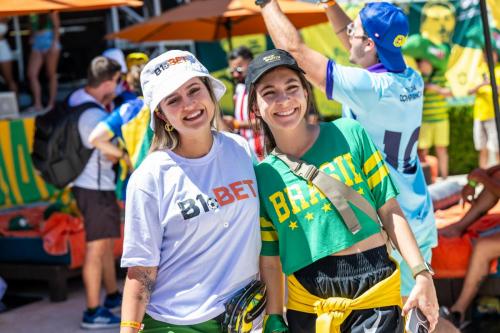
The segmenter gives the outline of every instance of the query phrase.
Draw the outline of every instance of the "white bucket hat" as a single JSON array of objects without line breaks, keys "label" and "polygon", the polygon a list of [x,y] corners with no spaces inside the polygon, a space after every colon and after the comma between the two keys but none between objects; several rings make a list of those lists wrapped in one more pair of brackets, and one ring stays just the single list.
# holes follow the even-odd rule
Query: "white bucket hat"
[{"label": "white bucket hat", "polygon": [[167,96],[171,94],[189,80],[195,77],[205,77],[209,78],[211,84],[217,101],[221,99],[226,90],[225,84],[211,76],[207,69],[199,62],[193,54],[187,51],[177,50],[172,50],[164,53],[148,62],[141,72],[140,79],[145,103],[149,107],[151,114],[150,126],[153,128],[154,122],[154,112],[161,101]]}]

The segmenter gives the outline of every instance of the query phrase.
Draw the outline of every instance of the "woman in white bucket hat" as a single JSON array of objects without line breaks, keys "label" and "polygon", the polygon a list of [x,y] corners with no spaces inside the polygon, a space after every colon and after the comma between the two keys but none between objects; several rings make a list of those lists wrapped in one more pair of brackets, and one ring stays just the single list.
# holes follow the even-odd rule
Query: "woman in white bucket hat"
[{"label": "woman in white bucket hat", "polygon": [[137,332],[142,325],[145,332],[222,332],[225,304],[257,277],[260,246],[259,217],[259,204],[251,150],[247,142],[237,135],[217,131],[214,123],[219,109],[218,102],[225,92],[225,86],[209,74],[206,68],[188,51],[171,50],[150,61],[141,72],[141,83],[146,103],[152,112],[151,123],[154,135],[150,153],[131,177],[127,190],[124,248],[121,265],[128,268],[123,297],[121,332]]}]

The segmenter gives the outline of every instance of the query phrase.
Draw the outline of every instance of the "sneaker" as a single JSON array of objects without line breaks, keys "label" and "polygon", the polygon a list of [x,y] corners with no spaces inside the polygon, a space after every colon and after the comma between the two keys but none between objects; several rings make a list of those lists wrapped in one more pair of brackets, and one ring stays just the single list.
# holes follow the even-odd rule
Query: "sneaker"
[{"label": "sneaker", "polygon": [[122,302],[122,293],[118,292],[117,293],[117,294],[113,296],[110,297],[109,295],[106,296],[103,306],[108,309],[108,310],[113,311],[120,309]]},{"label": "sneaker", "polygon": [[103,307],[98,307],[93,314],[89,314],[88,311],[84,311],[83,318],[81,324],[80,323],[81,328],[88,329],[97,329],[112,328],[119,327],[120,323],[120,318],[112,313],[107,309]]}]

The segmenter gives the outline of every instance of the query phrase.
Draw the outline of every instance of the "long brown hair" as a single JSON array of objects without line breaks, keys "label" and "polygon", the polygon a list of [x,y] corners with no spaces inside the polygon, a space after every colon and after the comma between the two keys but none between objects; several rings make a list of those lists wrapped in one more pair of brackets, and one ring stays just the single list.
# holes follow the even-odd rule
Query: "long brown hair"
[{"label": "long brown hair", "polygon": [[[260,116],[256,115],[254,111],[253,112],[254,107],[257,107],[257,96],[255,86],[260,82],[258,81],[250,85],[247,108],[250,121],[254,132],[264,134],[264,140],[265,154],[267,155],[276,147],[276,143],[273,135],[268,125],[264,122]],[[306,120],[309,115],[317,113],[317,111],[314,107],[313,100],[313,95],[310,83],[307,80],[302,72],[289,68],[297,74],[300,80],[303,87],[307,92],[307,109],[305,114]],[[281,67],[276,67],[267,73],[270,73],[276,69]]]},{"label": "long brown hair", "polygon": [[[154,114],[157,112],[161,112],[159,104],[155,111],[152,115],[154,124],[154,134],[149,152],[153,152],[159,150],[167,149],[172,150],[178,147],[180,139],[179,134],[175,128],[170,132],[165,130],[165,126],[166,122]],[[199,77],[200,79],[206,87],[214,104],[215,108],[214,116],[211,121],[211,125],[214,129],[218,129],[218,125],[216,119],[218,118],[217,115],[221,112],[220,107],[209,78],[205,77]]]}]

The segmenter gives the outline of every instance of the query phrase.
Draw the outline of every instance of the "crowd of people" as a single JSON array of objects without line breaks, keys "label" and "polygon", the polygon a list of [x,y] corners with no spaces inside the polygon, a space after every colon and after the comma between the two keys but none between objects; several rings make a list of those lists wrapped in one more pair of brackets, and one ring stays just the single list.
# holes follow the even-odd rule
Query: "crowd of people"
[{"label": "crowd of people", "polygon": [[[77,120],[82,143],[88,148],[95,148],[82,173],[73,182],[72,191],[83,218],[86,234],[86,254],[83,268],[86,302],[81,327],[92,329],[120,326],[120,332],[220,333],[233,324],[227,305],[251,294],[251,301],[238,312],[236,322],[250,329],[259,323],[247,319],[266,298],[263,332],[405,332],[405,317],[418,309],[427,320],[429,332],[458,332],[481,281],[487,275],[489,262],[500,255],[498,233],[482,238],[476,243],[462,292],[445,316],[440,316],[430,259],[438,238],[432,203],[421,164],[430,147],[436,146],[442,178],[447,178],[449,123],[443,98],[450,96],[441,67],[425,59],[417,59],[418,72],[405,64],[402,47],[410,29],[405,12],[390,3],[368,3],[352,21],[334,0],[321,0],[332,29],[349,53],[352,66],[341,65],[307,46],[276,0],[256,0],[275,48],[255,56],[246,46],[231,51],[227,58],[234,85],[234,115],[223,117],[218,103],[227,90],[190,51],[170,50],[152,59],[142,52],[125,55],[118,49],[110,49],[89,63],[86,86],[71,93],[67,100],[71,107],[93,102]],[[480,152],[480,168],[471,173],[461,195],[472,207],[460,221],[440,231],[446,237],[457,237],[498,202],[500,191],[496,126],[491,117],[491,88],[488,77],[469,93],[477,93],[473,141]],[[49,84],[48,108],[55,106],[57,60],[60,52],[58,15],[32,17],[33,45],[28,72],[36,110],[43,109],[38,73],[45,63]],[[318,121],[311,86],[342,105],[342,118],[329,123]],[[118,289],[113,254],[113,240],[121,236],[121,217],[116,195],[125,202],[124,246],[120,265],[128,269],[122,294]],[[1,70],[10,90],[17,91],[5,40],[0,38]],[[497,156],[496,166],[486,169],[490,152]],[[253,292],[259,280],[266,286],[266,293]],[[99,297],[102,286],[107,293],[103,303]],[[484,188],[476,196],[475,189],[480,182]],[[6,30],[0,21],[0,36]],[[122,187],[117,191],[117,177]]]}]

